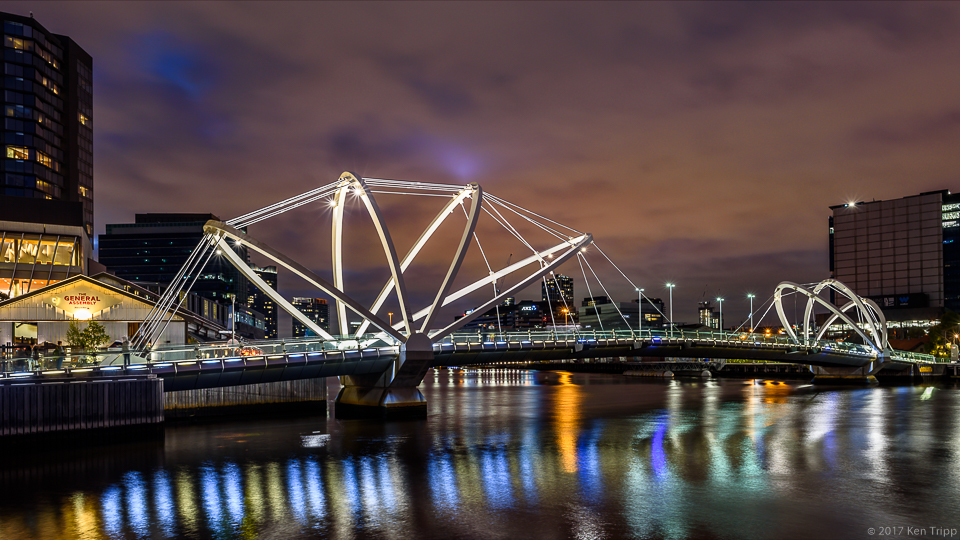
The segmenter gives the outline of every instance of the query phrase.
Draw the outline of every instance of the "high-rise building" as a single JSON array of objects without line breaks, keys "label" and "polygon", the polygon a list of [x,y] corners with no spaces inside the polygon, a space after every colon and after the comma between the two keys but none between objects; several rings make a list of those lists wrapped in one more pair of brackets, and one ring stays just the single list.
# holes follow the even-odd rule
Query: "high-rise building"
[{"label": "high-rise building", "polygon": [[87,271],[92,247],[93,229],[92,58],[69,37],[51,33],[33,18],[0,12],[4,33],[3,126],[2,181],[0,185],[0,295],[13,297]]},{"label": "high-rise building", "polygon": [[[323,329],[329,331],[328,305],[326,299],[303,297],[293,297],[292,305]],[[292,337],[300,337],[311,336],[312,334],[306,327],[295,319],[293,319]]]},{"label": "high-rise building", "polygon": [[834,278],[844,283],[860,295],[875,300],[888,320],[901,322],[938,319],[944,309],[960,310],[960,195],[954,195],[945,189],[887,201],[853,202],[830,207],[833,213],[829,220],[830,271]]},{"label": "high-rise building", "polygon": [[[157,283],[164,286],[170,284],[193,250],[204,235],[203,226],[208,220],[220,220],[214,214],[149,213],[135,215],[135,224],[106,224],[106,234],[99,235],[99,262],[120,277],[135,283]],[[203,273],[199,275],[191,290],[201,296],[220,302],[225,305],[230,304],[235,296],[238,304],[243,305],[248,301],[248,280],[225,258],[214,255],[207,263]],[[245,245],[233,247],[244,261],[248,261],[248,253]]]},{"label": "high-rise building", "polygon": [[699,302],[698,309],[700,325],[712,328],[718,328],[719,324],[719,317],[711,302],[707,301]]},{"label": "high-rise building", "polygon": [[[254,284],[249,282],[247,305],[251,307],[262,314],[264,318],[265,332],[266,339],[274,339],[278,337],[278,307],[274,301]],[[277,279],[278,275],[276,266],[269,266],[261,268],[251,264],[251,267],[258,276],[269,286],[276,291],[278,283]]]},{"label": "high-rise building", "polygon": [[554,306],[565,306],[574,307],[574,289],[573,278],[560,274],[552,274],[541,282],[542,296],[542,301],[547,302]]}]

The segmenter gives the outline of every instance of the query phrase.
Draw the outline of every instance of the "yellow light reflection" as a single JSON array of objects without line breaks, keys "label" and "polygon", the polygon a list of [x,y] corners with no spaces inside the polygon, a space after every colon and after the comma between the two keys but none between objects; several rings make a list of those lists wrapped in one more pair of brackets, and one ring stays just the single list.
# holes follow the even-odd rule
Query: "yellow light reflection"
[{"label": "yellow light reflection", "polygon": [[559,384],[554,402],[554,408],[553,415],[557,433],[557,444],[560,455],[561,464],[564,472],[572,473],[578,470],[576,447],[579,430],[580,414],[583,398],[583,393],[580,387],[572,383],[572,374],[568,372],[559,372]]}]

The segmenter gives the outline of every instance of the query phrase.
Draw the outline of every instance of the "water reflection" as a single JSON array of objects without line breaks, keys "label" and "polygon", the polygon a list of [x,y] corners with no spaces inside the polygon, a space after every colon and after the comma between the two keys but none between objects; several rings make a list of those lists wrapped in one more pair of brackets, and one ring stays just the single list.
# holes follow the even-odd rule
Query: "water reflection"
[{"label": "water reflection", "polygon": [[[628,382],[614,376],[482,371],[429,374],[424,390],[433,408],[428,421],[386,424],[309,419],[207,431],[186,426],[168,427],[166,455],[153,469],[125,471],[103,485],[97,479],[63,494],[28,493],[22,500],[3,499],[0,509],[0,538],[113,538],[472,537],[692,538],[861,537],[867,527],[906,519],[958,526],[949,504],[959,494],[953,465],[960,456],[960,392],[954,389],[882,388],[825,391],[793,385],[733,382]],[[253,430],[238,439],[215,431]],[[211,440],[234,442],[209,447]]]}]

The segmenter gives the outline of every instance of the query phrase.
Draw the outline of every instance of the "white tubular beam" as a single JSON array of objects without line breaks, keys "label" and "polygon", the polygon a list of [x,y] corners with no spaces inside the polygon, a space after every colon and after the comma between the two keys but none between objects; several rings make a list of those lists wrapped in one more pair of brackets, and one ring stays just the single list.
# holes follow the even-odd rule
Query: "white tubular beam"
[{"label": "white tubular beam", "polygon": [[243,242],[247,247],[267,257],[287,269],[348,307],[363,318],[370,320],[372,324],[400,343],[405,342],[406,338],[388,324],[362,306],[350,297],[319,276],[265,244],[253,238],[239,230],[224,223],[210,220],[205,224],[204,229],[206,233],[225,236],[237,241]]},{"label": "white tubular beam", "polygon": [[[871,323],[868,329],[873,337],[873,341],[880,350],[884,350],[886,346],[886,323],[885,319],[881,322],[867,307],[861,300],[861,297],[840,281],[833,279],[828,279],[819,283],[814,289],[815,294],[819,295],[822,289],[829,286],[832,287],[848,298]],[[878,327],[883,329],[883,338],[878,331]],[[876,312],[882,317],[878,306]],[[812,304],[808,309],[812,310]]]},{"label": "white tubular beam", "polygon": [[[349,180],[345,180],[341,175],[341,181],[338,185],[333,201],[332,222],[332,253],[333,275],[333,286],[340,291],[345,289],[343,281],[342,240],[342,235],[344,208],[346,196],[351,184]],[[346,308],[339,300],[336,304],[338,323],[341,335],[347,335],[349,328],[346,316]]]},{"label": "white tubular beam", "polygon": [[325,339],[330,340],[334,340],[333,336],[316,324],[290,303],[276,291],[273,289],[237,255],[224,239],[224,237],[220,237],[217,244],[221,251],[227,258],[231,264],[268,296],[282,309],[288,313],[295,319],[315,333]]},{"label": "white tubular beam", "polygon": [[408,336],[413,334],[413,326],[407,304],[407,297],[405,284],[396,250],[375,199],[369,189],[364,183],[362,178],[346,171],[341,177],[346,179],[348,174],[352,179],[354,186],[360,190],[359,194],[375,226],[391,272],[400,307],[402,320]]},{"label": "white tubular beam", "polygon": [[477,307],[472,313],[461,318],[429,337],[435,342],[439,341],[486,312],[489,308],[497,304],[503,299],[539,280],[551,271],[566,261],[592,242],[592,235],[586,234],[580,237],[580,241],[571,246],[568,245],[569,249],[551,262],[506,291],[496,296],[481,306]]},{"label": "white tubular beam", "polygon": [[482,190],[478,184],[470,184],[474,191],[467,223],[465,227],[454,259],[451,264],[433,303],[423,321],[420,332],[425,333],[429,328],[439,305],[445,298],[464,260],[470,239],[473,237],[477,222],[480,216],[480,211],[482,200]]},{"label": "white tubular beam", "polygon": [[[869,345],[879,353],[884,350],[884,345],[866,335],[852,319],[831,303],[825,300],[810,290],[794,282],[782,282],[776,287],[774,295],[776,308],[782,324],[790,337],[799,343],[801,342],[793,331],[783,309],[781,293],[783,289],[791,289],[805,295],[810,303],[816,302],[828,310],[838,318],[851,326],[854,331],[863,339],[864,343]],[[812,343],[807,339],[806,330],[802,344],[809,347]],[[852,302],[859,303],[856,299],[850,298]],[[870,332],[876,335],[875,328]]]},{"label": "white tubular beam", "polygon": [[[463,189],[452,198],[446,204],[420,236],[401,262],[400,266],[401,272],[405,272],[417,255],[443,222],[465,198],[469,197],[477,189],[472,185]],[[382,289],[370,309],[371,313],[378,313],[394,285],[392,276]],[[369,326],[369,321],[364,321],[358,329],[356,335],[361,336]]]},{"label": "white tubular beam", "polygon": [[[475,282],[446,297],[441,306],[446,306],[464,296],[477,290],[482,287],[493,283],[497,280],[535,262],[542,262],[544,258],[552,254],[560,251],[570,246],[580,244],[588,235],[582,235],[530,256],[518,262],[506,267]],[[419,320],[426,316],[430,308],[428,307],[416,312],[413,316],[414,321]],[[393,328],[400,328],[399,323]]]}]

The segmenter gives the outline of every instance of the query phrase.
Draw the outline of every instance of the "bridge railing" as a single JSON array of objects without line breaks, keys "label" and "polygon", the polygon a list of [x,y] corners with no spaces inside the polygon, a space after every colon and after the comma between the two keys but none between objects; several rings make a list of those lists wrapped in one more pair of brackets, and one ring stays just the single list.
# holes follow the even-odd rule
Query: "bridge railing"
[{"label": "bridge railing", "polygon": [[[254,356],[288,354],[338,350],[354,350],[373,347],[383,347],[391,345],[372,335],[361,336],[359,340],[351,334],[334,341],[326,340],[319,337],[307,337],[249,341],[240,343],[228,341],[221,341],[192,344],[162,345],[154,347],[142,356],[130,352],[130,363],[170,362],[243,356]],[[101,361],[103,365],[123,364],[122,351],[105,355]]]},{"label": "bridge railing", "polygon": [[[443,338],[442,343],[508,344],[512,342],[568,341],[586,343],[615,340],[660,342],[669,343],[683,341],[707,342],[713,344],[726,344],[739,347],[750,346],[770,346],[780,348],[796,348],[800,346],[787,336],[742,332],[732,332],[689,330],[643,329],[642,331],[620,330],[553,331],[537,330],[506,332],[459,332]],[[854,343],[827,341],[820,341],[808,347],[841,353],[864,355],[873,355],[874,351],[870,347]]]},{"label": "bridge railing", "polygon": [[893,358],[916,362],[929,363],[950,363],[950,358],[939,358],[933,355],[922,353],[918,353],[907,351],[894,350],[892,353]]}]

